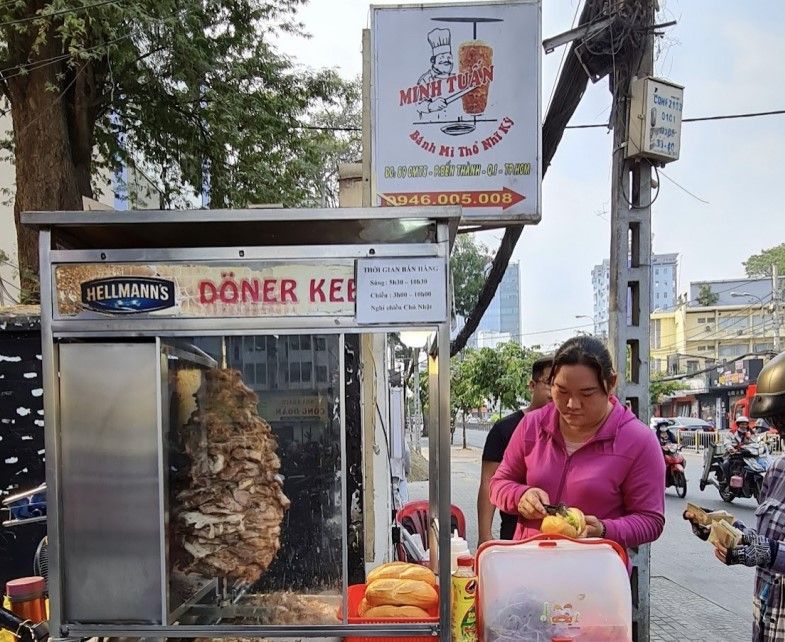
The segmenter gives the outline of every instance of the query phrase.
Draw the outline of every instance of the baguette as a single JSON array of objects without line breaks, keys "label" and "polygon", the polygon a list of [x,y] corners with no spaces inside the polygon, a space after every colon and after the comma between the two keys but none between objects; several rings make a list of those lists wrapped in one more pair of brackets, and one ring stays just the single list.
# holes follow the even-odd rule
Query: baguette
[{"label": "baguette", "polygon": [[419,580],[424,581],[435,587],[437,584],[437,579],[434,573],[428,568],[424,566],[416,564],[397,562],[385,564],[369,572],[367,576],[367,583],[369,584],[378,579],[386,579]]},{"label": "baguette", "polygon": [[379,606],[370,607],[363,616],[367,618],[403,618],[422,619],[431,617],[427,611],[415,606],[404,606],[383,605]]},{"label": "baguette", "polygon": [[366,588],[365,597],[371,606],[391,605],[402,606],[415,606],[425,609],[435,606],[438,602],[438,594],[434,587],[428,583],[420,580],[404,580],[388,578],[372,581]]}]

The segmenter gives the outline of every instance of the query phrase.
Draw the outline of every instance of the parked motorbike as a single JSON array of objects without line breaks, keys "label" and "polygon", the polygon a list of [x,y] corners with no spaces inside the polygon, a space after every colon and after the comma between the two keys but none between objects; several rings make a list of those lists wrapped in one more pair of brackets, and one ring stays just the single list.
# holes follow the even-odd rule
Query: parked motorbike
[{"label": "parked motorbike", "polygon": [[749,498],[754,497],[759,504],[764,476],[770,465],[770,461],[767,446],[757,441],[751,441],[735,449],[727,451],[724,445],[718,444],[712,444],[704,450],[704,468],[700,483],[700,490],[704,491],[707,485],[712,485],[717,488],[722,499],[729,503],[738,497]]},{"label": "parked motorbike", "polygon": [[681,453],[681,446],[674,443],[668,443],[662,445],[666,468],[665,487],[667,488],[673,486],[678,497],[682,498],[686,496],[687,488],[687,481],[685,473],[686,460]]}]

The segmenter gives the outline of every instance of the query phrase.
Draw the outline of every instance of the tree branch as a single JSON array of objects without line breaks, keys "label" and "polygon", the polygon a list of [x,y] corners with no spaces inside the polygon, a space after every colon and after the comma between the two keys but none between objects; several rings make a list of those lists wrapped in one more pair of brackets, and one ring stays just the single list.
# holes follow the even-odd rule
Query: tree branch
[{"label": "tree branch", "polygon": [[[574,51],[583,41],[574,41],[571,46],[547,115],[543,127],[542,137],[543,153],[543,178],[551,162],[568,123],[578,106],[588,83],[588,76]],[[477,328],[494,296],[509,263],[510,259],[523,230],[523,226],[508,226],[493,261],[491,269],[474,308],[469,315],[463,327],[451,344],[451,357],[461,351]],[[590,22],[602,12],[604,0],[587,0],[580,17],[579,26]]]}]

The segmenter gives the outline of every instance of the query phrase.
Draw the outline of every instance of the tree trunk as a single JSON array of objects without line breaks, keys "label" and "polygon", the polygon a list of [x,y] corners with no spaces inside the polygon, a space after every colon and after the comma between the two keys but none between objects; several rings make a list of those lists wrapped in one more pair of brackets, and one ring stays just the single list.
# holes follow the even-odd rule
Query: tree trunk
[{"label": "tree trunk", "polygon": [[462,420],[463,440],[463,449],[467,449],[467,440],[465,410],[463,416]]},{"label": "tree trunk", "polygon": [[[82,210],[82,195],[93,196],[89,180],[95,116],[91,66],[71,69],[59,64],[48,64],[7,80],[7,89],[13,122],[16,182],[14,217],[17,234],[18,255],[23,298],[30,303],[38,298],[38,233],[20,224],[21,212],[29,211]],[[45,44],[37,55],[43,60],[63,53],[58,47]]]}]

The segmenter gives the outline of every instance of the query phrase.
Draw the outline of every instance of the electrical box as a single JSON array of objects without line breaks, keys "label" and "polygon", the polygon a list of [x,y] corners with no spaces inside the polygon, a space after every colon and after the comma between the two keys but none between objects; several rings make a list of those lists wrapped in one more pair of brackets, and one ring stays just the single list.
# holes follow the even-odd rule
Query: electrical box
[{"label": "electrical box", "polygon": [[653,162],[665,164],[679,159],[681,132],[683,97],[684,87],[658,78],[646,77],[633,81],[631,90],[626,158],[645,158]]}]

